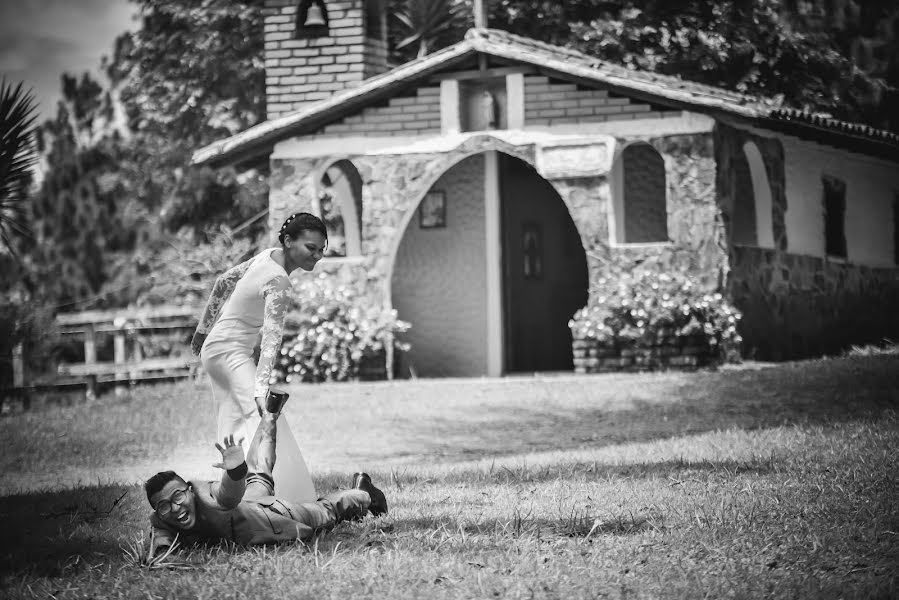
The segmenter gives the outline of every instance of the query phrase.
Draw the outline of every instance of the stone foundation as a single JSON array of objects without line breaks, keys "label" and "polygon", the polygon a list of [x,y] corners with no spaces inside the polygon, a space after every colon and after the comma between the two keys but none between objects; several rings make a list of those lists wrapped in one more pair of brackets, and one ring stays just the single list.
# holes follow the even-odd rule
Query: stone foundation
[{"label": "stone foundation", "polygon": [[899,269],[874,268],[836,262],[817,257],[796,255],[774,250],[737,246],[732,249],[732,267],[728,286],[733,303],[744,315],[739,328],[746,356],[763,360],[790,360],[839,353],[853,345],[880,344],[885,338],[899,341]]},{"label": "stone foundation", "polygon": [[718,352],[711,347],[704,336],[681,336],[667,338],[651,346],[640,346],[615,342],[601,342],[591,339],[577,339],[573,341],[573,348],[575,372],[584,374],[589,373],[655,371],[664,370],[689,370],[720,363]]}]

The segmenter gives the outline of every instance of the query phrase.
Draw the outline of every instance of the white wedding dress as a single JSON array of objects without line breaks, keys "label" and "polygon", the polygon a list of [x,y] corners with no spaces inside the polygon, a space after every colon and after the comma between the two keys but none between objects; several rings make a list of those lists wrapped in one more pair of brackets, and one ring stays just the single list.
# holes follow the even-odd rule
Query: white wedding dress
[{"label": "white wedding dress", "polygon": [[[284,321],[292,288],[285,269],[270,256],[274,250],[270,248],[225,272],[216,281],[197,329],[200,334],[208,334],[200,354],[203,366],[210,377],[217,416],[217,442],[233,433],[235,441],[242,439],[245,453],[260,422],[255,397],[267,398],[270,376],[281,345]],[[318,497],[300,449],[282,413],[277,425],[276,458],[273,474],[277,496],[299,503],[316,501]],[[259,365],[253,363],[252,354],[261,330]]]}]

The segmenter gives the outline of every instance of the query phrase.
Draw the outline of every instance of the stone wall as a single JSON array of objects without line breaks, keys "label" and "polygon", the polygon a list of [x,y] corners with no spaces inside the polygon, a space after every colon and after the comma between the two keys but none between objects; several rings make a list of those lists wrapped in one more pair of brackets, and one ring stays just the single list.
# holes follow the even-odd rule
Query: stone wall
[{"label": "stone wall", "polygon": [[736,192],[734,163],[742,159],[742,146],[747,140],[755,143],[762,155],[771,189],[775,249],[728,244],[730,270],[726,286],[728,296],[744,315],[739,328],[743,341],[744,355],[765,360],[786,360],[837,353],[853,344],[880,343],[884,338],[899,339],[899,270],[856,265],[820,257],[790,253],[785,216],[789,200],[786,195],[783,146],[778,139],[764,138],[720,124],[715,131],[716,153],[719,166],[717,181],[718,194],[724,209],[725,226],[730,240],[730,217]]},{"label": "stone wall", "polygon": [[[587,255],[591,281],[613,276],[621,270],[633,268],[636,264],[657,263],[663,268],[686,270],[713,287],[725,271],[727,261],[722,222],[715,200],[715,171],[711,137],[705,134],[663,137],[647,140],[664,158],[667,175],[668,226],[671,243],[647,245],[610,245],[608,234],[611,193],[607,175],[548,179],[564,201],[578,230]],[[489,135],[471,137],[450,152],[395,155],[372,155],[349,157],[363,179],[362,259],[368,269],[374,269],[379,278],[389,274],[400,237],[422,196],[442,174],[464,157],[488,150],[504,152],[535,166],[535,149],[533,145],[514,146]],[[269,231],[276,232],[289,213],[310,209],[315,187],[314,175],[336,157],[271,160]]]},{"label": "stone wall", "polygon": [[[711,136],[706,134],[668,136],[646,139],[661,155],[665,164],[667,192],[668,231],[670,244],[634,244],[612,245],[609,241],[610,214],[613,205],[608,177],[551,181],[565,201],[580,232],[588,258],[591,283],[601,278],[612,279],[622,270],[629,270],[639,264],[646,266],[654,265],[661,270],[674,269],[688,272],[708,288],[716,287],[727,269],[727,256],[722,219],[715,195],[715,166]],[[622,144],[631,140],[618,140]]]},{"label": "stone wall", "polygon": [[887,268],[876,268],[829,261],[822,258],[790,254],[774,250],[737,246],[732,249],[731,262],[732,268],[728,286],[729,294],[735,304],[744,314],[739,330],[744,340],[744,355],[767,360],[787,360],[838,353],[854,344],[881,343],[885,338],[899,341],[899,270]]},{"label": "stone wall", "polygon": [[[609,216],[612,205],[608,174],[573,177],[547,177],[565,203],[577,228],[587,257],[591,283],[629,269],[638,264],[656,263],[660,269],[686,270],[713,288],[726,268],[726,252],[723,246],[723,229],[714,194],[715,170],[710,133],[644,139],[662,155],[666,170],[668,227],[671,243],[646,245],[612,245],[609,240]],[[395,259],[404,233],[422,197],[443,174],[466,157],[488,151],[503,152],[537,166],[535,144],[513,145],[487,134],[472,136],[450,151],[394,155],[341,156],[354,164],[363,181],[362,256],[351,259],[324,260],[320,267],[366,287],[372,302],[392,304],[390,284]],[[317,175],[338,156],[315,158],[280,158],[271,160],[271,177],[269,226],[275,233],[287,215],[298,210],[310,210]],[[601,287],[593,286],[590,293],[602,293]]]},{"label": "stone wall", "polygon": [[788,243],[785,216],[787,205],[783,146],[777,138],[764,138],[719,123],[714,130],[715,160],[717,164],[716,188],[724,226],[727,246],[731,248],[734,235],[732,224],[737,206],[738,199],[747,200],[754,197],[736,188],[741,180],[739,174],[747,160],[742,146],[747,142],[753,142],[761,154],[771,192],[772,210],[772,224],[775,248],[781,251],[787,251]]}]

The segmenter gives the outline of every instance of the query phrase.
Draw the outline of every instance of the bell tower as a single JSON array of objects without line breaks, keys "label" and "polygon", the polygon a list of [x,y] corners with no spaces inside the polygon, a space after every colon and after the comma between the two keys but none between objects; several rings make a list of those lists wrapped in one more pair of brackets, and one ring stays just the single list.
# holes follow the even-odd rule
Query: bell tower
[{"label": "bell tower", "polygon": [[312,103],[325,99],[337,92],[357,84],[363,80],[388,70],[386,0],[265,0],[264,19],[267,118],[272,119],[300,110]]}]

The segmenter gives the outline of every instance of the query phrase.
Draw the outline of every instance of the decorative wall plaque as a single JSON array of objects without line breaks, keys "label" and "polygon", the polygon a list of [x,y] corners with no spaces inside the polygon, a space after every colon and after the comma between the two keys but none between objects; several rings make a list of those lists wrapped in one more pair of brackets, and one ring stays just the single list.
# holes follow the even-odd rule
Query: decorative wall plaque
[{"label": "decorative wall plaque", "polygon": [[607,174],[611,168],[611,156],[607,145],[602,142],[560,146],[540,146],[537,153],[537,162],[538,172],[546,179],[557,178],[587,177]]}]

